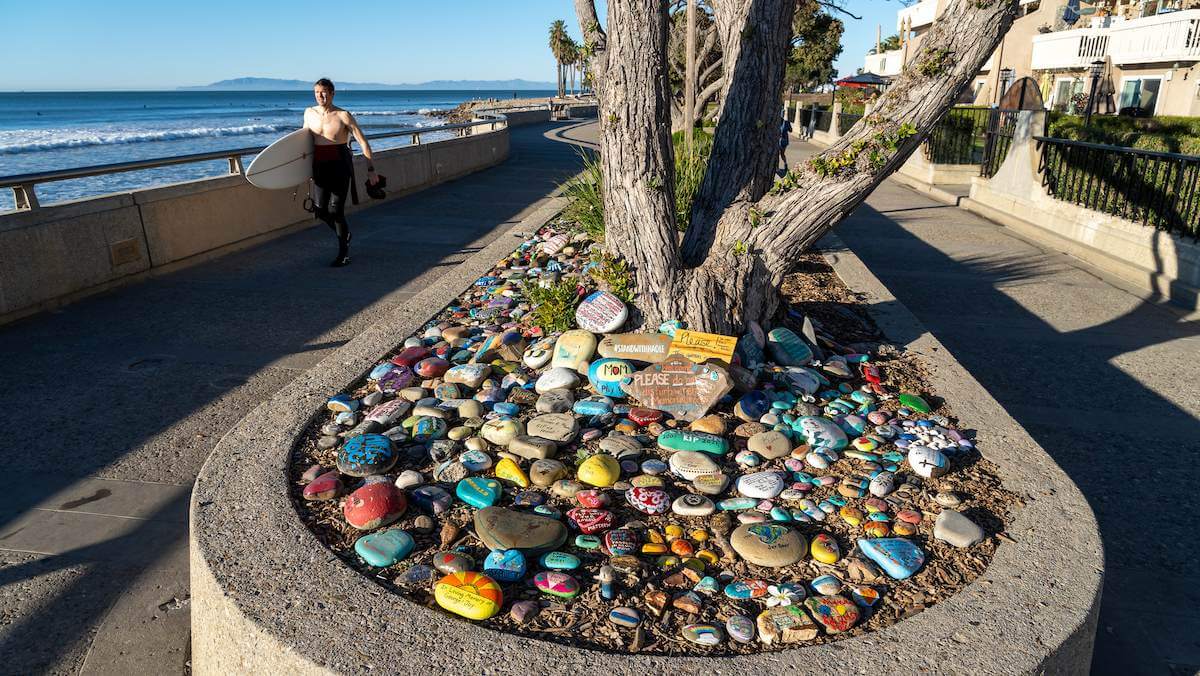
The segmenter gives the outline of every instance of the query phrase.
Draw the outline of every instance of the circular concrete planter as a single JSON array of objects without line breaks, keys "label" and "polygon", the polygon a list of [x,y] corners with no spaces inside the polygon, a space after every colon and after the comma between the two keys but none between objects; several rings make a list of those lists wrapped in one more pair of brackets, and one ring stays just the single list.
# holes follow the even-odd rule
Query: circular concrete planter
[{"label": "circular concrete planter", "polygon": [[414,604],[387,591],[344,564],[313,536],[289,502],[288,469],[293,444],[331,395],[362,377],[377,359],[408,336],[519,243],[512,233],[534,231],[560,208],[557,199],[474,255],[387,319],[375,325],[253,411],[221,440],[196,481],[191,508],[192,661],[196,674],[393,672],[420,673],[715,673],[720,674],[819,673],[1087,673],[1090,664],[1103,570],[1101,543],[1092,511],[1069,477],[906,310],[899,305],[859,261],[843,249],[826,255],[849,286],[870,295],[875,307],[891,308],[874,316],[886,334],[922,336],[906,346],[927,358],[936,392],[951,401],[959,418],[978,430],[986,456],[998,465],[1006,486],[1023,496],[1027,504],[1011,517],[1007,532],[1016,542],[1003,544],[985,573],[953,597],[887,629],[848,640],[750,656],[709,658],[631,656],[576,649],[493,631]]}]

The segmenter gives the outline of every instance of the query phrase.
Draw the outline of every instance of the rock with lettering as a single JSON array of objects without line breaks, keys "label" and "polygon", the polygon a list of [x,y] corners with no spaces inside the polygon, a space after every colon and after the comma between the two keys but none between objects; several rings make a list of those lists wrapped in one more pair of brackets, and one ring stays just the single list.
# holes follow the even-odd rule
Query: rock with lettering
[{"label": "rock with lettering", "polygon": [[721,366],[709,364],[697,364],[680,355],[673,355],[635,374],[621,384],[625,392],[639,401],[642,405],[668,412],[678,419],[688,422],[698,419],[707,413],[732,387],[728,374]]},{"label": "rock with lettering", "polygon": [[714,456],[723,456],[729,452],[729,442],[723,437],[712,434],[674,429],[664,431],[657,439],[658,447],[669,452],[687,451],[693,451],[705,453]]},{"label": "rock with lettering", "polygon": [[476,534],[488,548],[493,550],[518,549],[526,554],[535,553],[539,554],[557,549],[565,543],[568,535],[565,525],[557,520],[525,512],[519,512],[495,506],[477,510],[473,520]]},{"label": "rock with lettering", "polygon": [[727,366],[731,362],[737,342],[736,337],[680,329],[676,333],[669,349],[669,355],[679,354],[696,363],[703,363],[709,360],[714,360]]},{"label": "rock with lettering", "polygon": [[526,424],[526,434],[560,443],[565,443],[574,439],[579,430],[578,422],[575,416],[569,413],[548,413],[531,418]]},{"label": "rock with lettering", "polygon": [[597,344],[596,337],[589,331],[577,329],[564,332],[556,341],[553,356],[550,363],[552,368],[566,368],[581,374],[586,374],[588,366],[594,354]]},{"label": "rock with lettering", "polygon": [[575,316],[577,325],[581,328],[594,333],[610,333],[619,329],[625,322],[629,315],[627,305],[610,292],[600,290],[593,292],[584,298],[577,306]]},{"label": "rock with lettering", "polygon": [[731,533],[729,540],[732,547],[741,557],[752,564],[775,568],[790,565],[799,561],[804,557],[807,549],[807,542],[799,532],[782,525],[757,523],[741,525]]},{"label": "rock with lettering", "polygon": [[633,375],[635,369],[631,363],[623,359],[603,358],[592,362],[588,370],[588,379],[595,390],[601,394],[609,397],[620,398],[625,397],[625,393],[621,386],[622,382]]},{"label": "rock with lettering", "polygon": [[599,343],[597,350],[600,356],[606,358],[617,358],[640,362],[655,363],[660,362],[666,358],[672,341],[671,336],[660,333],[628,333],[605,336]]},{"label": "rock with lettering", "polygon": [[363,477],[375,474],[381,474],[389,471],[398,459],[393,443],[388,437],[378,434],[364,434],[349,438],[339,451],[337,457],[337,466],[339,471],[350,476]]}]

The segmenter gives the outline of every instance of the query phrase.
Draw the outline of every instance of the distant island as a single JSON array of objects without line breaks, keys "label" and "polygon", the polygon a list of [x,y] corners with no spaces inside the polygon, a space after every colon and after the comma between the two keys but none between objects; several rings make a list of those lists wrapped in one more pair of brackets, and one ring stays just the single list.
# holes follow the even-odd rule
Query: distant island
[{"label": "distant island", "polygon": [[[538,82],[519,79],[511,80],[438,80],[412,84],[396,84],[348,82],[334,81],[339,90],[491,90],[496,91],[555,90],[556,84],[548,82]],[[243,77],[218,81],[207,85],[179,87],[176,89],[189,91],[274,90],[308,90],[313,86],[311,81],[270,78]]]}]

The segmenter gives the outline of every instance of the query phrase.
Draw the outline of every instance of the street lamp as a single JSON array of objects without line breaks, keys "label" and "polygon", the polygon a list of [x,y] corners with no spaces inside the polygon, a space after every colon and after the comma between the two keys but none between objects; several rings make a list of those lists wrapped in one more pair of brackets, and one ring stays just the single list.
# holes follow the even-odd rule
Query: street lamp
[{"label": "street lamp", "polygon": [[1095,103],[1095,96],[1098,82],[1103,72],[1105,64],[1104,60],[1097,60],[1092,62],[1089,69],[1089,73],[1091,80],[1090,90],[1088,99],[1087,110],[1085,116],[1085,126],[1089,126]]},{"label": "street lamp", "polygon": [[999,72],[999,89],[997,101],[997,106],[1002,105],[1002,101],[1003,97],[1014,78],[1015,74],[1014,68],[1001,68]]}]

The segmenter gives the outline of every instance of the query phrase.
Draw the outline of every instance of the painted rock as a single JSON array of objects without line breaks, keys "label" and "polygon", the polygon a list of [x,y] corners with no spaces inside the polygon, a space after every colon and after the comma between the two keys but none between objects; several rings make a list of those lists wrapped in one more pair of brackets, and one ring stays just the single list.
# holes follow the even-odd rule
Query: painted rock
[{"label": "painted rock", "polygon": [[711,434],[673,429],[668,429],[658,436],[657,443],[658,447],[671,452],[680,451],[695,451],[717,456],[721,456],[727,454],[729,450],[729,443],[725,438]]},{"label": "painted rock", "polygon": [[712,500],[702,495],[690,493],[687,493],[675,499],[671,507],[671,511],[681,516],[706,516],[713,513],[716,508]]},{"label": "painted rock", "polygon": [[658,333],[651,334],[643,333],[631,333],[605,336],[599,343],[597,350],[601,357],[608,358],[618,358],[641,362],[656,363],[660,362],[666,358],[672,340],[671,336]]},{"label": "painted rock", "polygon": [[628,318],[629,312],[625,303],[611,293],[603,290],[593,292],[585,297],[576,308],[575,317],[577,325],[581,328],[591,332],[603,334],[613,332],[620,328]]},{"label": "painted rock", "polygon": [[601,395],[595,395],[586,398],[575,403],[571,410],[576,414],[582,416],[598,416],[606,414],[612,411],[614,402],[611,398]]},{"label": "painted rock", "polygon": [[378,423],[382,427],[389,427],[395,424],[405,416],[411,407],[411,403],[398,398],[380,404],[371,409],[365,418],[366,421]]},{"label": "painted rock", "polygon": [[318,476],[303,489],[303,496],[305,500],[316,501],[334,499],[340,494],[343,488],[338,471],[332,470]]},{"label": "painted rock", "polygon": [[383,474],[392,468],[398,459],[393,443],[388,437],[378,434],[363,434],[349,438],[339,451],[337,457],[337,464],[339,471],[350,476],[361,477],[377,474]]},{"label": "painted rock", "polygon": [[428,348],[421,346],[412,346],[404,349],[389,361],[396,366],[402,366],[410,368],[414,366],[420,361],[430,356],[431,352]]},{"label": "painted rock", "polygon": [[681,630],[681,636],[686,640],[692,643],[703,646],[714,646],[718,645],[724,641],[724,635],[722,629],[716,625],[710,624],[687,624]]},{"label": "painted rock", "polygon": [[501,418],[486,421],[480,430],[480,435],[486,440],[499,446],[506,447],[511,443],[514,438],[525,433],[524,426],[519,420]]},{"label": "painted rock", "polygon": [[412,382],[414,378],[413,370],[407,366],[392,366],[389,370],[381,375],[376,384],[376,388],[381,392],[387,394],[395,394],[408,387]]},{"label": "painted rock", "polygon": [[528,513],[493,506],[478,510],[473,519],[476,533],[488,549],[519,549],[526,553],[539,553],[556,549],[565,543],[568,535],[565,525],[556,520]]},{"label": "painted rock", "polygon": [[669,510],[671,501],[667,492],[661,488],[653,487],[634,487],[626,491],[626,501],[634,508],[643,513],[650,515],[663,514]]},{"label": "painted rock", "polygon": [[669,467],[674,474],[690,482],[700,475],[720,473],[720,467],[712,459],[711,455],[695,451],[680,451],[672,454],[668,460]]},{"label": "painted rock", "polygon": [[580,373],[585,373],[595,351],[597,344],[596,336],[586,330],[577,329],[564,332],[556,341],[553,356],[550,363],[552,368],[565,368]]},{"label": "painted rock", "polygon": [[902,393],[898,395],[898,400],[901,406],[920,413],[930,413],[932,409],[930,405],[919,395],[908,393]]},{"label": "painted rock", "polygon": [[514,549],[498,550],[490,552],[484,560],[483,569],[487,575],[500,582],[515,582],[523,577],[527,569],[527,565],[525,557],[520,550]]},{"label": "painted rock", "polygon": [[601,509],[576,507],[568,511],[567,516],[571,523],[584,534],[594,534],[607,530],[612,527],[615,519],[611,511]]},{"label": "painted rock", "polygon": [[737,480],[736,485],[738,492],[747,497],[759,499],[768,499],[776,497],[785,487],[785,483],[779,472],[769,471],[740,476]]},{"label": "painted rock", "polygon": [[810,547],[810,551],[813,558],[820,562],[828,564],[835,564],[840,557],[840,550],[836,541],[833,537],[825,533],[820,533],[815,536],[812,541]]},{"label": "painted rock", "polygon": [[458,498],[470,505],[480,509],[493,506],[503,491],[500,482],[494,479],[479,477],[468,477],[458,482],[455,491]]},{"label": "painted rock", "polygon": [[782,433],[774,430],[769,430],[752,435],[747,442],[747,449],[769,460],[786,457],[791,453],[792,444],[788,437]]},{"label": "painted rock", "polygon": [[733,386],[726,370],[714,364],[697,364],[680,355],[672,355],[661,362],[631,375],[621,386],[626,393],[635,398],[644,406],[669,412],[677,419],[690,422],[705,415]]},{"label": "painted rock", "polygon": [[927,478],[935,478],[945,475],[949,468],[949,462],[946,456],[939,450],[924,446],[914,445],[909,448],[907,458],[909,464],[917,475]]},{"label": "painted rock", "polygon": [[810,584],[814,591],[821,595],[834,595],[839,593],[842,589],[842,583],[838,578],[832,575],[821,575],[814,579]]},{"label": "painted rock", "polygon": [[543,571],[536,574],[534,578],[534,586],[543,593],[567,600],[572,599],[577,596],[580,590],[579,583],[571,575],[555,571]]},{"label": "painted rock", "polygon": [[895,476],[890,472],[881,472],[872,478],[869,485],[869,492],[874,496],[881,498],[889,494],[894,490],[895,482]]},{"label": "painted rock", "polygon": [[767,346],[775,362],[783,366],[805,366],[813,360],[813,353],[811,349],[802,339],[789,329],[782,327],[778,327],[770,331],[767,335]]},{"label": "painted rock", "polygon": [[535,485],[541,487],[548,487],[567,475],[567,470],[564,464],[558,460],[548,459],[537,459],[531,464],[529,473],[531,482]]},{"label": "painted rock", "polygon": [[732,532],[729,539],[732,547],[743,559],[753,564],[768,567],[780,567],[790,565],[802,559],[805,555],[807,542],[800,533],[786,526],[770,524],[757,523],[741,525]]},{"label": "painted rock", "polygon": [[475,565],[472,558],[460,552],[452,551],[441,551],[435,553],[432,557],[431,562],[440,573],[447,574],[468,571],[472,569]]},{"label": "painted rock", "polygon": [[349,495],[343,505],[343,514],[348,524],[360,530],[371,530],[392,523],[402,516],[407,507],[407,501],[402,491],[394,486],[390,481],[380,481],[366,484]]},{"label": "painted rock", "polygon": [[859,550],[894,579],[906,579],[919,570],[925,560],[924,552],[912,542],[903,538],[875,538],[873,539],[859,539],[857,543]]},{"label": "painted rock", "polygon": [[856,624],[859,618],[859,612],[857,606],[851,601],[840,595],[810,597],[804,603],[814,619],[822,625],[828,634],[834,634],[849,630]]},{"label": "painted rock", "polygon": [[540,395],[556,389],[573,389],[579,385],[580,381],[579,375],[574,369],[563,367],[553,367],[543,372],[535,382],[535,391]]},{"label": "painted rock", "polygon": [[726,631],[733,640],[739,643],[750,643],[753,639],[755,635],[755,628],[754,623],[749,617],[742,615],[732,615],[726,620],[725,627]]},{"label": "painted rock", "polygon": [[453,503],[453,497],[445,490],[438,486],[430,485],[426,485],[413,489],[412,494],[413,500],[424,509],[437,515],[443,513],[448,510]]},{"label": "painted rock", "polygon": [[840,450],[848,445],[848,439],[844,431],[831,420],[820,416],[805,416],[796,420],[792,425],[793,429],[801,433],[810,447],[816,449]]},{"label": "painted rock", "polygon": [[803,611],[799,605],[781,605],[768,608],[758,615],[756,622],[759,638],[764,644],[769,645],[776,643],[786,644],[815,639],[818,634],[818,628],[815,622]]},{"label": "painted rock", "polygon": [[640,613],[635,609],[627,607],[616,607],[611,610],[608,615],[609,621],[618,626],[630,628],[636,627],[641,621]]},{"label": "painted rock", "polygon": [[528,487],[530,483],[529,478],[519,465],[510,458],[505,457],[500,459],[495,468],[495,477],[497,479],[511,483],[522,488]]},{"label": "painted rock", "polygon": [[448,426],[445,420],[438,417],[423,416],[418,418],[412,429],[412,440],[416,442],[426,442],[441,439],[445,437],[448,431]]},{"label": "painted rock", "polygon": [[472,620],[485,620],[498,613],[503,602],[503,593],[498,584],[488,576],[468,571],[448,574],[435,585],[434,596],[438,605],[449,611]]},{"label": "painted rock", "polygon": [[588,369],[588,379],[595,390],[605,396],[616,398],[624,398],[626,394],[621,386],[622,381],[630,377],[636,371],[631,363],[622,359],[605,358],[593,361]]},{"label": "painted rock", "polygon": [[764,580],[751,579],[753,580],[735,581],[725,586],[723,593],[728,597],[737,600],[743,600],[761,598],[767,595],[769,584]]},{"label": "painted rock", "polygon": [[619,462],[611,456],[604,454],[596,454],[581,463],[577,471],[577,480],[590,485],[600,487],[610,487],[620,478],[621,470]]},{"label": "painted rock", "polygon": [[542,555],[539,559],[539,564],[546,569],[555,570],[573,570],[577,568],[581,565],[580,559],[576,556],[569,553],[558,551],[554,551]]},{"label": "painted rock", "polygon": [[579,431],[579,426],[576,417],[569,413],[551,413],[537,416],[527,421],[525,428],[525,433],[531,436],[537,437],[560,443],[570,442],[576,437]]},{"label": "painted rock", "polygon": [[468,450],[459,456],[458,461],[464,468],[471,472],[481,472],[491,468],[493,463],[492,458],[482,451],[474,450]]},{"label": "painted rock", "polygon": [[542,339],[529,346],[523,354],[522,359],[523,363],[530,368],[535,369],[539,369],[548,364],[553,354],[554,341],[550,339]]},{"label": "painted rock", "polygon": [[756,390],[743,395],[736,404],[734,410],[735,415],[742,420],[748,422],[754,422],[767,413],[771,407],[771,401],[765,392]]},{"label": "painted rock", "polygon": [[355,542],[355,552],[369,565],[377,567],[385,567],[393,565],[402,560],[411,553],[415,546],[414,540],[406,531],[398,529],[385,530],[387,531],[368,534],[361,537]]},{"label": "painted rock", "polygon": [[327,409],[336,413],[356,411],[359,407],[359,401],[351,396],[344,394],[339,394],[330,398],[327,402]]},{"label": "painted rock", "polygon": [[[570,390],[558,388],[560,389],[551,389],[540,395],[535,404],[535,410],[540,413],[565,413],[571,411],[575,400],[574,394]],[[573,372],[569,372],[573,378],[577,378]]]},{"label": "painted rock", "polygon": [[450,367],[450,363],[447,360],[435,357],[430,357],[420,361],[414,366],[413,370],[419,375],[426,378],[436,378],[445,374]]}]

